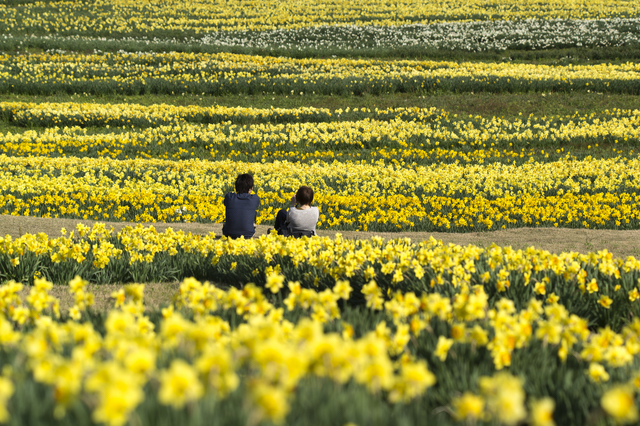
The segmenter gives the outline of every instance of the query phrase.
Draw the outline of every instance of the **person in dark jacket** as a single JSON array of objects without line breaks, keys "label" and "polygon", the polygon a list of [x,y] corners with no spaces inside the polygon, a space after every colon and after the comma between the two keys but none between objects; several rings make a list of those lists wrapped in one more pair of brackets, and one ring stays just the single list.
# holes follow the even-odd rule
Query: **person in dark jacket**
[{"label": "person in dark jacket", "polygon": [[223,225],[223,235],[232,238],[252,238],[255,232],[257,209],[260,203],[260,199],[257,195],[252,193],[254,184],[253,177],[249,174],[242,174],[237,177],[235,184],[236,193],[227,193],[224,199],[224,203],[226,210],[226,219]]}]

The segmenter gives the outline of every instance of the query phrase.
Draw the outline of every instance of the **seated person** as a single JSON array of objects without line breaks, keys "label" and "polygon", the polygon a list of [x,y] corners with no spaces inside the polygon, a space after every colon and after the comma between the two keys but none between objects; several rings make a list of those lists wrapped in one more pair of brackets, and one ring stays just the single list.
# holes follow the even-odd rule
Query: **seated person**
[{"label": "seated person", "polygon": [[315,235],[315,228],[319,218],[319,208],[311,205],[314,194],[312,188],[305,186],[301,186],[295,195],[291,198],[291,206],[288,210],[282,209],[276,214],[275,228],[279,235],[292,236],[298,238],[302,236],[311,236]]},{"label": "seated person", "polygon": [[235,184],[236,193],[229,193],[225,195],[224,202],[226,209],[226,219],[223,225],[223,235],[232,238],[239,238],[242,236],[245,238],[252,238],[255,232],[256,212],[260,202],[259,198],[256,194],[252,194],[254,183],[253,177],[249,174],[242,174],[237,177]]}]

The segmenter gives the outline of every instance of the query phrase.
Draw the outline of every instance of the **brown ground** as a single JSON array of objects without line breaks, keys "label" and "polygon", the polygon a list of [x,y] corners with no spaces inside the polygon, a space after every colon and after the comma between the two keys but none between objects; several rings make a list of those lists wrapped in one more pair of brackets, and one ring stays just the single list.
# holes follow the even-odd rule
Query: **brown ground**
[{"label": "brown ground", "polygon": [[[626,231],[549,228],[521,228],[516,229],[488,232],[464,233],[440,233],[418,232],[386,233],[347,231],[318,231],[319,236],[332,236],[339,232],[346,238],[366,238],[377,235],[387,238],[395,238],[408,237],[415,241],[427,239],[431,236],[446,243],[465,245],[471,244],[486,247],[494,243],[501,246],[511,246],[517,249],[523,249],[531,246],[557,253],[568,251],[574,251],[584,253],[606,249],[618,257],[634,256],[640,258],[640,230]],[[26,233],[44,232],[53,237],[61,236],[61,228],[71,231],[79,222],[92,227],[93,221],[70,219],[51,219],[0,215],[0,236],[10,235],[14,238]],[[179,283],[150,283],[145,285],[145,305],[152,310],[170,303],[178,287]],[[181,229],[187,232],[206,234],[212,231],[221,236],[222,224],[181,223],[155,223],[146,225],[153,225],[159,232],[171,226],[174,230]],[[102,311],[109,309],[114,304],[110,299],[111,293],[121,287],[117,284],[111,285],[92,285],[87,289],[95,294],[95,308]],[[54,286],[51,294],[60,299],[63,312],[74,304],[66,286]],[[128,225],[135,227],[135,223],[109,222],[106,224],[119,230]],[[267,230],[268,226],[258,225],[256,235],[263,235]],[[26,287],[22,293],[26,295],[30,289]]]}]

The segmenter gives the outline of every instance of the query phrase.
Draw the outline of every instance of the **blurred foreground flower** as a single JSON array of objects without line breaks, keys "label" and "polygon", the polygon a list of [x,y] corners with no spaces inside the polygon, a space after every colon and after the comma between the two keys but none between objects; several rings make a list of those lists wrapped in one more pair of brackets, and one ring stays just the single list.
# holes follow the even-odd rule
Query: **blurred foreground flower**
[{"label": "blurred foreground flower", "polygon": [[601,397],[601,405],[607,414],[613,417],[616,422],[625,423],[632,423],[638,421],[638,410],[635,404],[635,398],[633,388],[628,385],[622,385],[611,388]]},{"label": "blurred foreground flower", "polygon": [[530,419],[530,424],[534,426],[555,426],[555,423],[553,419],[553,414],[555,407],[555,401],[548,397],[538,400],[533,402],[531,406]]},{"label": "blurred foreground flower", "polygon": [[259,417],[267,417],[275,423],[282,423],[289,410],[289,405],[287,401],[287,394],[284,389],[260,383],[254,387],[252,392],[254,401],[259,409],[258,414]]},{"label": "blurred foreground flower", "polygon": [[163,404],[172,406],[176,408],[184,407],[185,403],[194,401],[200,398],[204,394],[204,389],[198,378],[197,371],[183,360],[174,360],[168,370],[162,372],[160,376],[161,387],[159,393],[159,399]]},{"label": "blurred foreground flower", "polygon": [[459,420],[476,421],[482,417],[484,410],[485,402],[483,398],[470,392],[466,392],[460,397],[454,399],[452,403],[455,417]]},{"label": "blurred foreground flower", "polygon": [[479,383],[482,393],[486,398],[488,411],[503,424],[513,425],[525,419],[527,414],[524,404],[525,398],[525,393],[523,387],[523,380],[513,376],[505,372],[501,372],[492,377],[481,377]]},{"label": "blurred foreground flower", "polygon": [[6,407],[8,401],[14,393],[14,386],[11,380],[5,377],[0,377],[0,423],[3,423],[9,420],[9,413]]}]

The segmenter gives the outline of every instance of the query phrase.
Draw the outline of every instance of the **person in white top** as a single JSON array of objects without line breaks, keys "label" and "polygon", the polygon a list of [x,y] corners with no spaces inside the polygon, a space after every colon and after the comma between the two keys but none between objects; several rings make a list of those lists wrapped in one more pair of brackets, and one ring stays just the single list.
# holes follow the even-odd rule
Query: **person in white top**
[{"label": "person in white top", "polygon": [[312,188],[305,186],[301,186],[295,195],[291,198],[291,207],[288,209],[282,209],[277,213],[275,223],[275,229],[279,235],[293,236],[298,238],[304,236],[312,236],[316,235],[315,228],[319,218],[319,208],[311,205],[314,194]]}]

